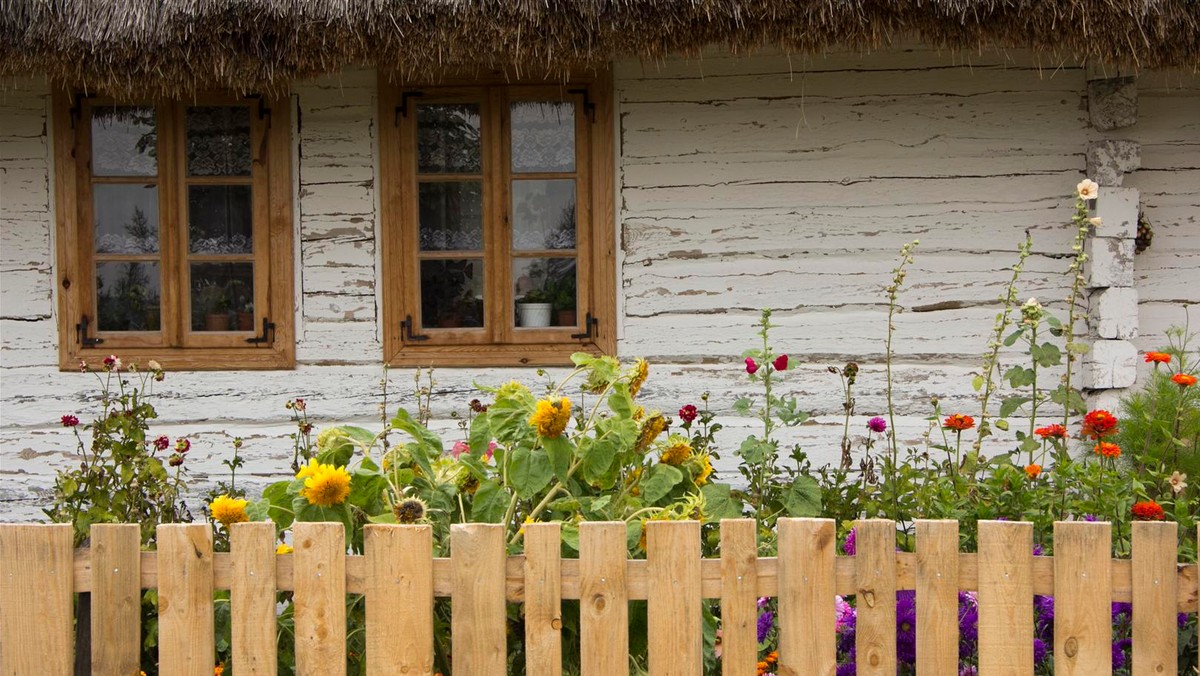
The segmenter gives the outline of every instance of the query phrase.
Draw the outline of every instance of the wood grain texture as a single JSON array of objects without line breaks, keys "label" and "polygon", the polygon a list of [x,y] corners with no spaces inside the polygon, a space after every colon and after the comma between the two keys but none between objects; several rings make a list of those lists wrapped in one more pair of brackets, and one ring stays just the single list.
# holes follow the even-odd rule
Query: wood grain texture
[{"label": "wood grain texture", "polygon": [[237,674],[245,676],[275,676],[277,672],[277,644],[276,593],[277,589],[275,527],[271,522],[234,523],[230,530],[230,585],[232,660]]},{"label": "wood grain texture", "polygon": [[585,522],[580,524],[580,551],[579,566],[580,580],[581,676],[609,676],[626,673],[629,648],[626,567],[626,525],[622,522]]},{"label": "wood grain texture", "polygon": [[[1000,676],[1031,676],[1033,672],[1033,649],[1032,524],[1025,522],[979,521],[978,545],[979,665],[981,673]],[[1105,648],[1106,659],[1111,653]]]},{"label": "wood grain texture", "polygon": [[212,676],[214,668],[213,562],[213,545],[211,525],[205,524],[165,524],[157,526],[159,613],[159,673],[163,676]]},{"label": "wood grain texture", "polygon": [[756,521],[752,519],[721,520],[720,528],[722,660],[722,676],[756,676],[757,642],[758,555],[756,537]]},{"label": "wood grain texture", "polygon": [[506,611],[504,587],[505,553],[504,528],[498,524],[454,524],[451,528],[451,563],[453,586],[451,597],[452,616],[451,637],[454,659],[454,673],[458,676],[487,676],[504,673],[506,668]]},{"label": "wood grain texture", "polygon": [[[647,611],[649,643],[649,676],[695,676],[703,671],[703,633],[701,621],[700,526],[699,521],[652,521],[646,524],[647,546],[647,566],[649,577],[649,594]],[[671,636],[669,641],[660,639]]]},{"label": "wood grain texture", "polygon": [[73,527],[69,524],[55,525],[6,525],[0,529],[0,616],[0,673],[4,676],[24,676],[28,674],[45,674],[49,676],[68,676],[72,674],[74,631],[73,612],[73,576],[69,574],[73,552]]},{"label": "wood grain texture", "polygon": [[397,673],[415,676],[432,676],[434,667],[433,636],[433,531],[430,525],[392,525],[368,524],[364,529],[366,564],[366,645],[367,673],[372,676]]},{"label": "wood grain texture", "polygon": [[809,519],[783,518],[778,521],[779,539],[779,672],[788,676],[812,674],[816,676],[829,676],[835,673],[836,663],[834,584],[834,571],[836,538],[835,521],[828,519]]},{"label": "wood grain texture", "polygon": [[957,521],[941,520],[917,520],[916,525],[916,611],[917,615],[916,666],[919,673],[930,676],[957,676],[959,671],[958,566],[959,525]]},{"label": "wood grain texture", "polygon": [[141,532],[138,524],[93,524],[90,530],[90,548],[92,552],[94,576],[91,603],[92,670],[94,674],[132,674],[140,671],[141,649],[141,616],[140,559]]},{"label": "wood grain texture", "polygon": [[525,556],[524,591],[526,673],[532,676],[562,676],[562,615],[561,592],[561,526],[557,523],[537,523],[525,526]]},{"label": "wood grain texture", "polygon": [[301,522],[294,525],[294,590],[295,612],[294,617],[297,676],[346,676],[346,582],[345,555],[346,545],[343,524],[324,522],[319,523]]},{"label": "wood grain texture", "polygon": [[897,662],[896,649],[896,524],[890,520],[870,519],[858,521],[856,525],[856,584],[857,616],[856,639],[858,674],[863,675],[877,674],[891,676],[895,675]]},{"label": "wood grain texture", "polygon": [[1178,673],[1178,632],[1176,620],[1178,525],[1173,522],[1138,522],[1132,522],[1132,562],[1136,573],[1133,577],[1133,625],[1132,668],[1134,676],[1173,676]]},{"label": "wood grain texture", "polygon": [[1054,633],[1055,674],[1087,676],[1103,676],[1112,672],[1111,570],[1112,524],[1098,522],[1055,522],[1054,527],[1055,601]]}]

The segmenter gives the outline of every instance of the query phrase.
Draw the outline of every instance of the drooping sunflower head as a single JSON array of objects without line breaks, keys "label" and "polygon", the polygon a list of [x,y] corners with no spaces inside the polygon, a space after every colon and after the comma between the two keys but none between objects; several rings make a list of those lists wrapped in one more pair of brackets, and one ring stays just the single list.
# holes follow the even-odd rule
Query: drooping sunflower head
[{"label": "drooping sunflower head", "polygon": [[549,399],[544,399],[537,402],[535,411],[529,420],[529,424],[537,430],[538,435],[544,438],[556,438],[562,434],[570,420],[571,408],[571,400],[566,397],[562,397],[557,400]]},{"label": "drooping sunflower head", "polygon": [[631,397],[636,397],[645,383],[648,377],[648,362],[642,358],[638,358],[633,366],[629,383],[629,392]]},{"label": "drooping sunflower head", "polygon": [[394,505],[393,510],[397,523],[406,524],[412,524],[422,522],[428,514],[428,509],[425,503],[421,499],[411,496],[402,499]]},{"label": "drooping sunflower head", "polygon": [[711,459],[709,455],[705,453],[694,455],[694,464],[697,469],[695,483],[698,487],[706,484],[713,471],[711,463]]},{"label": "drooping sunflower head", "polygon": [[666,442],[666,446],[662,452],[661,458],[661,462],[665,464],[676,465],[681,465],[691,458],[693,453],[692,447],[688,439],[681,435],[671,435]]},{"label": "drooping sunflower head", "polygon": [[226,494],[216,497],[209,506],[213,519],[227,528],[234,523],[247,522],[249,519],[245,509],[248,503],[246,499],[234,498]]},{"label": "drooping sunflower head", "polygon": [[640,453],[644,453],[657,438],[667,427],[666,418],[657,412],[647,418],[641,427],[638,438],[635,444],[635,450]]},{"label": "drooping sunflower head", "polygon": [[316,468],[304,480],[304,485],[300,493],[310,504],[323,507],[330,507],[342,504],[349,497],[351,477],[344,467],[337,467],[325,464],[317,464]]}]

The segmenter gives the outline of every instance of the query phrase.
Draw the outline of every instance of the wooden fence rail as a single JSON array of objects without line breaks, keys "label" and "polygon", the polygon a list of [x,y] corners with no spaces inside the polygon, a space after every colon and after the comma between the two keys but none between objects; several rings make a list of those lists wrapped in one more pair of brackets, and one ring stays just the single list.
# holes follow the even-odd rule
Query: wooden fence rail
[{"label": "wooden fence rail", "polygon": [[341,523],[296,523],[293,555],[277,555],[271,523],[234,524],[230,553],[214,553],[208,524],[159,526],[157,552],[140,552],[138,525],[93,525],[90,549],[73,551],[70,525],[0,525],[0,675],[67,675],[72,671],[74,593],[91,592],[93,674],[138,674],[141,590],[159,589],[159,672],[165,676],[212,676],[214,663],[214,590],[230,590],[233,663],[238,676],[276,675],[276,590],[293,591],[296,674],[345,675],[346,593],[365,594],[367,674],[432,675],[434,662],[433,605],[435,597],[451,598],[454,676],[496,676],[506,669],[506,602],[524,603],[527,674],[557,676],[562,673],[562,599],[580,599],[581,676],[610,676],[628,671],[628,600],[647,600],[651,676],[698,676],[703,666],[701,599],[719,599],[723,622],[723,676],[755,676],[757,601],[762,596],[779,597],[779,674],[832,676],[836,666],[835,595],[856,595],[858,675],[896,674],[896,590],[916,590],[918,674],[958,675],[958,591],[979,592],[979,670],[983,675],[1033,675],[1034,594],[1055,596],[1054,673],[1087,676],[1111,675],[1111,601],[1133,603],[1133,675],[1177,674],[1176,612],[1197,612],[1197,566],[1178,564],[1176,523],[1134,523],[1132,560],[1112,560],[1110,524],[1065,521],[1054,526],[1054,557],[1033,557],[1031,523],[980,522],[977,554],[959,554],[956,521],[917,521],[915,553],[895,552],[895,523],[879,519],[858,522],[856,557],[836,556],[835,522],[823,519],[780,519],[777,558],[758,558],[753,520],[722,521],[719,559],[702,559],[698,522],[649,522],[646,560],[627,560],[625,523],[587,522],[580,525],[580,557],[562,560],[558,524],[529,524],[524,556],[506,557],[503,528],[489,523],[453,526],[450,559],[434,559],[430,526],[367,525],[363,556],[347,556]]}]

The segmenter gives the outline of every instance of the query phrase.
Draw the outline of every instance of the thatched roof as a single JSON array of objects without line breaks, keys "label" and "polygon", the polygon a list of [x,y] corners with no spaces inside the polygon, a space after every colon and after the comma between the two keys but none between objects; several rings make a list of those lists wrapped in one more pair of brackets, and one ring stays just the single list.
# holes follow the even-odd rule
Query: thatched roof
[{"label": "thatched roof", "polygon": [[573,66],[601,64],[617,56],[657,57],[718,44],[740,51],[768,45],[799,52],[817,51],[835,44],[875,49],[895,39],[915,37],[928,44],[954,49],[1031,48],[1063,58],[1092,59],[1135,67],[1200,67],[1200,0],[623,0],[0,0],[0,75],[43,73],[76,85],[126,91],[139,88],[179,92],[206,86],[258,89],[359,64],[383,66],[404,74],[430,74],[452,64],[491,68],[518,65],[552,74]]}]

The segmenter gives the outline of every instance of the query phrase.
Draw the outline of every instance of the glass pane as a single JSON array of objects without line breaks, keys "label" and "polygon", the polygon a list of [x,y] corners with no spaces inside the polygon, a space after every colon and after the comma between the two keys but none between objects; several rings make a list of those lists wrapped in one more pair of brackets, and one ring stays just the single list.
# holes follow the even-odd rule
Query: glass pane
[{"label": "glass pane", "polygon": [[161,279],[158,262],[98,262],[96,268],[98,331],[158,331],[161,325],[160,308]]},{"label": "glass pane", "polygon": [[575,119],[574,102],[523,101],[511,103],[512,172],[573,172],[575,168]]},{"label": "glass pane", "polygon": [[447,260],[421,260],[421,279],[422,327],[427,328],[483,327],[483,284],[484,280],[482,259],[451,259]]},{"label": "glass pane", "polygon": [[254,331],[254,312],[253,263],[194,263],[190,264],[191,308],[191,327],[193,331]]},{"label": "glass pane", "polygon": [[158,202],[157,185],[111,184],[93,184],[93,214],[95,221],[95,251],[101,253],[136,254],[155,253],[159,251]]},{"label": "glass pane", "polygon": [[420,249],[424,251],[445,251],[450,250],[479,251],[483,249],[482,202],[482,184],[477,181],[419,183],[419,237]]},{"label": "glass pane", "polygon": [[516,303],[515,326],[529,328],[556,326],[575,327],[578,323],[576,312],[577,297],[576,286],[576,262],[574,258],[527,258],[513,260],[514,296]]},{"label": "glass pane", "polygon": [[189,176],[249,176],[251,172],[251,146],[250,112],[248,106],[215,106],[211,107],[188,107],[186,115],[187,154],[187,168]]},{"label": "glass pane", "polygon": [[189,239],[189,252],[196,254],[241,254],[253,252],[253,240],[251,187],[247,185],[193,185],[188,187]]},{"label": "glass pane", "polygon": [[157,144],[155,111],[153,107],[116,106],[92,109],[91,133],[92,147],[92,174],[98,176],[154,176],[157,172]]},{"label": "glass pane", "polygon": [[417,106],[418,173],[481,173],[480,113],[478,104],[426,104]]},{"label": "glass pane", "polygon": [[512,206],[513,248],[517,250],[572,249],[576,246],[575,179],[556,179],[552,180],[513,180],[512,185]]}]

